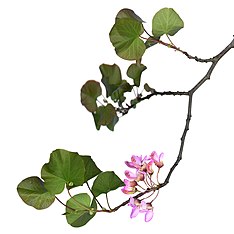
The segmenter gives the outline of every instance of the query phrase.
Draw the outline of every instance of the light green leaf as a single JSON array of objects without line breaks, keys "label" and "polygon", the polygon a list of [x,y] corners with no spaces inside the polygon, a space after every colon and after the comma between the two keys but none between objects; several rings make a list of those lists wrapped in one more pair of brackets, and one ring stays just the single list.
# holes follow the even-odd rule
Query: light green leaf
[{"label": "light green leaf", "polygon": [[105,171],[107,172],[103,172],[98,175],[93,184],[92,189],[93,192],[96,197],[103,193],[107,194],[107,193],[120,187],[125,185],[124,184],[123,181],[112,171]]},{"label": "light green leaf", "polygon": [[143,41],[139,38],[140,36],[144,31],[142,24],[138,21],[134,19],[128,18],[121,18],[117,20],[116,21],[109,34],[111,42],[115,48],[117,55],[124,59],[129,60],[136,60],[140,59],[143,55],[145,51],[146,47]]},{"label": "light green leaf", "polygon": [[74,227],[80,227],[85,225],[86,224],[95,216],[97,208],[97,205],[94,199],[91,204],[91,199],[89,195],[85,193],[80,193],[82,194],[78,194],[69,199],[66,204],[66,217],[68,224],[69,224]]},{"label": "light green leaf", "polygon": [[41,171],[41,176],[44,181],[45,188],[52,194],[57,194],[61,193],[66,185],[69,187],[74,187],[82,185],[84,182],[85,167],[84,162],[81,156],[74,152],[70,152],[62,149],[57,149],[51,153],[49,163],[44,164]]},{"label": "light green leaf", "polygon": [[93,112],[95,112],[97,108],[97,104],[96,103],[97,97],[99,97],[102,93],[101,87],[99,83],[99,82],[93,80],[89,80],[82,86],[81,91],[81,101],[82,105],[84,105],[88,111]]},{"label": "light green leaf", "polygon": [[172,36],[176,34],[180,29],[184,27],[184,23],[183,21],[177,13],[171,8],[164,8],[160,10],[154,15],[152,22],[152,32],[154,36],[155,37],[159,37],[165,34]]},{"label": "light green leaf", "polygon": [[39,210],[42,209],[48,208],[54,201],[55,200],[55,196],[50,194],[46,189],[43,182],[39,177],[33,176],[34,177],[29,177],[20,182],[17,187],[17,191],[22,200],[28,205],[33,207]]},{"label": "light green leaf", "polygon": [[128,77],[132,78],[134,81],[134,85],[138,87],[140,86],[141,76],[142,72],[148,68],[144,65],[142,64],[138,64],[134,63],[136,64],[131,64],[128,69],[127,72]]}]

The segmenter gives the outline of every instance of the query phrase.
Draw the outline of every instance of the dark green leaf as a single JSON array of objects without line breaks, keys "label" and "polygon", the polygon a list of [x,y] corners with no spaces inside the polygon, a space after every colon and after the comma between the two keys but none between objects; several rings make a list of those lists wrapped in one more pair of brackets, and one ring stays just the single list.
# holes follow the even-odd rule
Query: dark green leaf
[{"label": "dark green leaf", "polygon": [[81,101],[82,105],[84,105],[88,111],[92,112],[96,111],[97,107],[96,101],[98,96],[99,97],[102,93],[101,87],[99,83],[93,80],[89,80],[82,86],[81,91]]},{"label": "dark green leaf", "polygon": [[124,59],[129,60],[136,60],[140,59],[143,55],[145,51],[146,47],[143,41],[139,38],[140,36],[144,31],[142,24],[142,23],[134,19],[128,18],[121,18],[117,20],[116,21],[109,34],[111,42],[115,48],[117,55]]},{"label": "dark green leaf", "polygon": [[105,64],[103,64],[99,66],[102,76],[102,80],[101,80],[104,85],[106,89],[106,95],[107,97],[111,96],[114,91],[118,88],[122,81],[122,78],[120,68],[115,64],[111,65]]},{"label": "dark green leaf", "polygon": [[176,34],[180,29],[184,27],[184,23],[183,21],[177,13],[171,8],[163,8],[154,15],[152,23],[152,32],[154,36],[155,37],[159,37],[165,34],[172,36]]},{"label": "dark green leaf", "polygon": [[51,153],[49,163],[44,164],[41,171],[41,176],[44,180],[45,188],[52,194],[58,194],[62,192],[64,188],[65,184],[69,187],[74,187],[82,185],[84,183],[84,179],[85,169],[84,162],[81,156],[74,152],[70,152],[62,149],[57,149]]},{"label": "dark green leaf", "polygon": [[147,83],[145,83],[144,88],[147,92],[155,92],[155,89],[151,88]]},{"label": "dark green leaf", "polygon": [[21,198],[27,205],[32,206],[37,209],[43,209],[47,208],[54,202],[55,198],[55,196],[50,194],[46,189],[43,182],[39,177],[34,176],[25,179],[18,184],[17,189],[18,193]]},{"label": "dark green leaf", "polygon": [[101,106],[97,109],[96,113],[93,113],[94,118],[97,129],[99,130],[101,125],[106,126],[112,123],[113,119],[115,118],[116,114],[115,108],[110,104],[105,105],[107,106]]},{"label": "dark green leaf", "polygon": [[112,171],[105,171],[107,172],[103,172],[98,175],[93,184],[92,189],[93,192],[96,197],[103,193],[107,194],[107,193],[120,187],[125,185],[124,184],[123,181]]},{"label": "dark green leaf", "polygon": [[137,15],[136,15],[134,11],[130,9],[125,8],[121,10],[120,10],[117,15],[116,18],[116,20],[124,18],[128,18],[133,19],[141,23],[145,22]]},{"label": "dark green leaf", "polygon": [[66,217],[68,224],[69,224],[74,227],[80,227],[85,225],[86,224],[95,216],[97,208],[97,205],[94,199],[91,204],[91,199],[89,195],[85,193],[80,193],[82,194],[78,194],[69,199],[66,204]]},{"label": "dark green leaf", "polygon": [[138,64],[134,63],[135,64],[131,64],[128,69],[127,72],[128,77],[132,78],[134,81],[134,85],[138,87],[140,86],[141,76],[142,72],[148,68],[142,64]]},{"label": "dark green leaf", "polygon": [[102,172],[96,165],[94,161],[92,160],[91,156],[81,156],[83,160],[85,169],[84,180],[84,182],[87,182],[89,180]]},{"label": "dark green leaf", "polygon": [[117,115],[116,113],[111,123],[107,125],[107,128],[112,131],[114,131],[114,128],[116,124],[119,120],[119,117]]},{"label": "dark green leaf", "polygon": [[125,98],[124,93],[126,92],[130,92],[132,90],[132,86],[125,80],[124,79],[117,89],[113,92],[111,96],[112,100],[116,102],[119,101],[119,103],[123,103],[125,100]]},{"label": "dark green leaf", "polygon": [[138,98],[134,98],[136,99],[131,100],[131,105],[134,107],[132,108],[136,108],[136,105],[140,102]]}]

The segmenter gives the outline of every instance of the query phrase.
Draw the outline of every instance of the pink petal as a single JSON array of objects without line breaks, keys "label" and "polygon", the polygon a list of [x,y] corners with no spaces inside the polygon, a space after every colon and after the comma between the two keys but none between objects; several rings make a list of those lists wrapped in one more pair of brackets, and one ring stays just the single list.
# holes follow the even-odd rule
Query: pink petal
[{"label": "pink petal", "polygon": [[125,176],[129,179],[136,179],[137,178],[136,174],[135,174],[130,171],[126,170],[125,172]]},{"label": "pink petal", "polygon": [[154,214],[152,210],[148,210],[145,215],[145,222],[149,222],[153,217]]},{"label": "pink petal", "polygon": [[135,206],[136,207],[133,207],[130,217],[131,218],[132,218],[136,217],[139,213],[139,207]]}]

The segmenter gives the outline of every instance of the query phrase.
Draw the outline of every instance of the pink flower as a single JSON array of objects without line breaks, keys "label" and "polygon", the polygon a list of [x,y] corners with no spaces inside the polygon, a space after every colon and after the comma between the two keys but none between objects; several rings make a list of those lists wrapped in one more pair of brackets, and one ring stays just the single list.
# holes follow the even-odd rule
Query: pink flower
[{"label": "pink flower", "polygon": [[146,168],[147,172],[152,175],[154,172],[153,168],[152,167],[153,162],[154,163],[152,159],[148,164],[147,162]]},{"label": "pink flower", "polygon": [[128,170],[126,170],[125,173],[125,175],[128,179],[138,181],[143,181],[144,179],[144,172],[138,171],[137,170],[135,174],[132,172]]},{"label": "pink flower", "polygon": [[133,207],[132,208],[132,211],[130,215],[130,218],[134,218],[140,213],[145,213],[145,222],[149,222],[153,217],[154,213],[153,212],[153,208],[151,204],[150,203],[146,203],[144,200],[140,201],[138,199],[134,199],[132,196],[130,199],[129,206]]},{"label": "pink flower", "polygon": [[131,160],[131,162],[127,161],[125,161],[125,163],[128,167],[133,168],[140,170],[142,170],[142,172],[145,168],[146,163],[147,159],[147,156],[145,156],[142,160],[142,156],[138,156],[132,155]]},{"label": "pink flower", "polygon": [[121,190],[123,193],[128,194],[133,194],[138,190],[134,187],[138,184],[137,183],[136,181],[130,181],[126,179],[124,181],[125,185]]},{"label": "pink flower", "polygon": [[153,151],[150,155],[151,160],[152,160],[157,167],[160,168],[164,166],[164,163],[160,160],[163,158],[164,154],[162,152],[159,156],[156,152],[157,151]]}]

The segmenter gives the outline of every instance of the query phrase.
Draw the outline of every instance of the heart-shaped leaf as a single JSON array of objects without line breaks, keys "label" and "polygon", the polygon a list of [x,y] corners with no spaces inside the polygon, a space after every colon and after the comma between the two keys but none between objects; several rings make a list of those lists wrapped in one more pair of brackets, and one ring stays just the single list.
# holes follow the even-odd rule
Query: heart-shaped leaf
[{"label": "heart-shaped leaf", "polygon": [[85,225],[86,224],[95,216],[97,208],[97,205],[94,199],[91,204],[91,199],[89,195],[85,193],[80,193],[82,194],[78,194],[69,199],[66,204],[66,217],[67,221],[71,226],[76,227],[80,227]]},{"label": "heart-shaped leaf", "polygon": [[107,193],[120,187],[125,185],[124,184],[123,181],[112,171],[105,171],[107,172],[103,172],[98,175],[93,184],[92,189],[93,192],[96,197],[103,193],[107,194]]},{"label": "heart-shaped leaf", "polygon": [[97,97],[99,97],[102,93],[101,87],[99,83],[99,82],[93,80],[89,80],[82,86],[81,91],[81,101],[82,105],[84,105],[88,111],[93,112],[95,112],[97,108],[97,104],[96,103]]},{"label": "heart-shaped leaf", "polygon": [[132,78],[134,81],[134,85],[138,87],[140,86],[141,76],[142,72],[148,68],[142,64],[138,64],[134,63],[136,64],[131,64],[128,69],[127,72],[128,77]]},{"label": "heart-shaped leaf", "polygon": [[146,47],[143,41],[139,38],[140,36],[144,31],[142,24],[142,23],[134,19],[128,18],[121,18],[117,20],[116,21],[109,34],[111,43],[115,48],[115,50],[118,56],[124,59],[129,60],[136,60],[140,59],[143,55],[145,51]]},{"label": "heart-shaped leaf", "polygon": [[29,177],[25,179],[18,184],[17,189],[18,193],[21,198],[26,204],[35,208],[39,210],[42,209],[48,208],[54,201],[55,200],[55,196],[50,194],[46,189],[43,182],[39,177],[33,176],[34,177]]},{"label": "heart-shaped leaf", "polygon": [[154,15],[152,22],[152,32],[154,36],[155,37],[159,37],[165,34],[172,36],[176,34],[180,29],[184,27],[184,23],[183,21],[177,13],[171,8],[164,8],[160,10]]},{"label": "heart-shaped leaf", "polygon": [[69,187],[74,187],[82,185],[84,182],[85,167],[84,162],[81,156],[74,152],[70,152],[62,149],[57,149],[51,153],[49,163],[44,164],[41,171],[41,177],[43,178],[45,187],[51,194],[57,194],[61,193],[66,185]]}]

